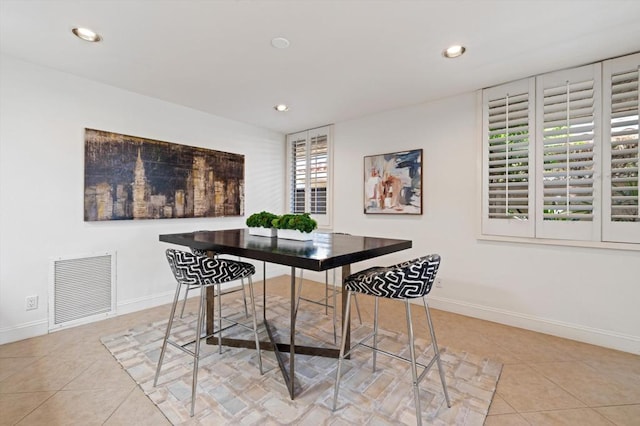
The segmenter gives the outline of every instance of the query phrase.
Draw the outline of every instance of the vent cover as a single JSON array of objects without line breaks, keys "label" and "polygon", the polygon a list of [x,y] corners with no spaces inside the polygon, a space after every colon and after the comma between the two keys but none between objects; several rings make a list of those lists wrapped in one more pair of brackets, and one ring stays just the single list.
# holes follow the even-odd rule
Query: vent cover
[{"label": "vent cover", "polygon": [[101,253],[101,254],[78,257],[54,259],[51,266],[52,285],[50,290],[49,311],[49,330],[87,323],[115,313],[115,253]]}]

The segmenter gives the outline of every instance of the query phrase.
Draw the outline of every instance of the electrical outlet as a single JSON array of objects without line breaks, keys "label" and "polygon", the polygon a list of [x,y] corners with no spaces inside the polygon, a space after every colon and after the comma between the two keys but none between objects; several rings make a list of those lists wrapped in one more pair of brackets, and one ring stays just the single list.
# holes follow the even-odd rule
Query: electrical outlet
[{"label": "electrical outlet", "polygon": [[26,310],[34,310],[38,308],[38,296],[36,295],[34,296],[30,296],[26,298]]},{"label": "electrical outlet", "polygon": [[436,278],[436,282],[435,285],[437,288],[441,288],[443,287],[443,283],[441,278]]}]

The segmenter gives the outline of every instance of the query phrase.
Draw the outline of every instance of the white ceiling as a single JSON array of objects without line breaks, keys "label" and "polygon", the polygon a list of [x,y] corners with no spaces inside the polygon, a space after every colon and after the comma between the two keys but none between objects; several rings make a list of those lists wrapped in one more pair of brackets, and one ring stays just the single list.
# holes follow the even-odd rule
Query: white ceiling
[{"label": "white ceiling", "polygon": [[[541,73],[640,51],[640,0],[516,0],[472,1],[334,0],[315,1],[181,0],[93,0],[57,1],[0,0],[0,49],[2,53],[149,96],[279,132],[288,133],[433,100]],[[81,41],[71,34],[72,27],[87,26],[102,34],[104,41],[94,44]],[[457,59],[444,59],[440,52],[453,42],[465,45],[468,53]],[[274,49],[269,40],[282,35],[292,42],[288,49]],[[277,113],[272,107],[279,102],[291,105],[288,113]]]}]

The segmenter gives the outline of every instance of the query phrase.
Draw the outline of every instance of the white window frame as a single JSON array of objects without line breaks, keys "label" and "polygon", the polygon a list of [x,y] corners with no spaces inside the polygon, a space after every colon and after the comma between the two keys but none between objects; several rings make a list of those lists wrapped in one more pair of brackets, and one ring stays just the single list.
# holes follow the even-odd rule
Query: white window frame
[{"label": "white window frame", "polygon": [[326,210],[326,214],[311,213],[311,217],[315,219],[318,223],[318,228],[325,229],[329,229],[332,227],[333,197],[333,125],[329,125],[290,134],[286,137],[286,164],[287,168],[286,181],[286,211],[291,212],[293,181],[295,172],[292,151],[292,143],[295,141],[305,141],[307,148],[306,176],[305,181],[306,185],[305,198],[305,212],[311,212],[311,198],[310,183],[312,182],[311,173],[311,162],[309,158],[311,150],[309,149],[313,139],[319,137],[326,136],[327,140],[327,167]]},{"label": "white window frame", "polygon": [[[612,199],[611,184],[611,110],[612,106],[611,77],[617,73],[640,71],[640,53],[593,64],[545,74],[490,88],[484,89],[479,97],[479,106],[482,110],[482,122],[479,126],[482,130],[480,185],[481,200],[480,239],[613,248],[627,250],[640,250],[640,221],[613,222],[611,218],[611,205]],[[593,99],[593,120],[583,125],[587,130],[593,128],[593,135],[587,140],[592,141],[593,157],[586,160],[593,162],[593,200],[589,201],[590,194],[578,196],[593,204],[593,214],[591,220],[545,220],[544,155],[544,102],[543,95],[545,88],[553,90],[565,83],[570,91],[572,84],[581,84],[593,78],[593,97],[584,99]],[[520,94],[528,90],[529,96],[529,124],[530,134],[530,169],[529,202],[533,201],[536,207],[530,208],[527,219],[506,216],[501,219],[495,209],[489,217],[489,158],[496,159],[504,159],[489,142],[490,137],[488,116],[489,102],[513,93]],[[625,117],[632,127],[632,138],[640,138],[640,134],[633,134],[638,125],[638,117]],[[567,148],[567,158],[575,159],[586,154],[581,148],[574,156]],[[572,185],[567,185],[567,197],[574,197]],[[554,130],[547,117],[547,135]],[[624,89],[640,96],[640,86],[636,93],[632,84],[630,89]],[[547,202],[555,196],[552,191],[547,191]],[[572,134],[570,141],[584,137]],[[632,193],[632,204],[637,203]],[[635,166],[627,166],[632,169],[632,179]],[[569,103],[568,112],[574,108]],[[640,157],[640,143],[638,149]]]}]

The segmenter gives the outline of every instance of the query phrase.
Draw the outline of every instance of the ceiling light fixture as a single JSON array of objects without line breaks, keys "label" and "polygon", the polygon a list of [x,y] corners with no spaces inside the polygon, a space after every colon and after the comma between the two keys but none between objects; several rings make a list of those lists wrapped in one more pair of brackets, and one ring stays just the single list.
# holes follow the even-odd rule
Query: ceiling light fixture
[{"label": "ceiling light fixture", "polygon": [[271,40],[271,45],[275,48],[280,49],[284,49],[288,48],[290,44],[289,40],[283,37],[276,37]]},{"label": "ceiling light fixture", "polygon": [[453,45],[443,51],[443,56],[447,58],[455,58],[460,56],[465,53],[466,49],[464,46],[458,45]]},{"label": "ceiling light fixture", "polygon": [[285,112],[289,110],[289,107],[285,104],[279,104],[274,106],[274,109],[279,112]]},{"label": "ceiling light fixture", "polygon": [[98,42],[102,40],[101,36],[95,32],[86,28],[78,27],[72,29],[72,33],[81,39],[90,42]]}]

